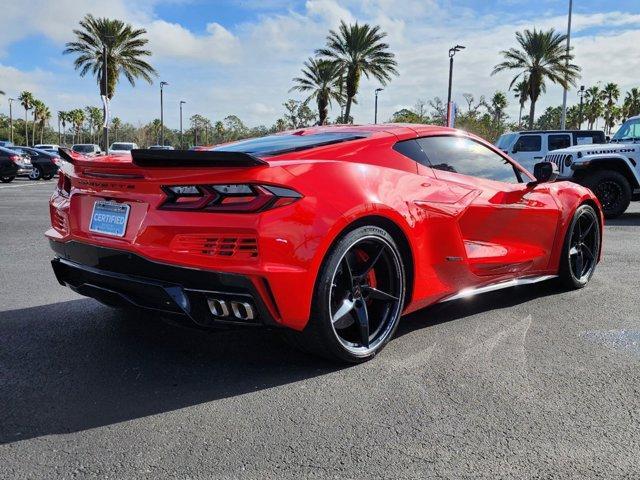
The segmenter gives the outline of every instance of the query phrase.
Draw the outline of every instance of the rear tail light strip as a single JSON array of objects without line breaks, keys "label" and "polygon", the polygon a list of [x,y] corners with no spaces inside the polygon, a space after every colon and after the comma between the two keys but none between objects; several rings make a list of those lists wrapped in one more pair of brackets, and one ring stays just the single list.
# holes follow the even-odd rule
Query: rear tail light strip
[{"label": "rear tail light strip", "polygon": [[159,208],[166,210],[219,212],[248,213],[253,213],[267,210],[290,204],[302,198],[301,194],[294,190],[282,187],[267,185],[245,184],[225,184],[223,185],[184,185],[162,186],[166,198]]}]

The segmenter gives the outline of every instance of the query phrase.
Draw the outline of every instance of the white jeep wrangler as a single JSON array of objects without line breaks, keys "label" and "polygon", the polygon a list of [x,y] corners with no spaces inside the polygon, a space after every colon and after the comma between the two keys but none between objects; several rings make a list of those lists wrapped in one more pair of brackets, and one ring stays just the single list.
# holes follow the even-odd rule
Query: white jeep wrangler
[{"label": "white jeep wrangler", "polygon": [[621,126],[608,144],[579,145],[553,151],[546,155],[545,160],[557,164],[559,171],[559,179],[572,181],[590,188],[597,197],[602,205],[604,213],[607,218],[614,218],[624,213],[632,200],[640,200],[640,116],[630,118]]}]

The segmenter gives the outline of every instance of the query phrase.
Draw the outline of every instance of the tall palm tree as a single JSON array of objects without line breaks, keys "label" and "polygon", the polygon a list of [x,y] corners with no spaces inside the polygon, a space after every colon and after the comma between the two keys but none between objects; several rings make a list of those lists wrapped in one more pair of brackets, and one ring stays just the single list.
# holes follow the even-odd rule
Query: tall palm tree
[{"label": "tall palm tree", "polygon": [[44,140],[44,133],[45,127],[51,119],[51,113],[50,108],[43,104],[42,108],[39,110],[38,117],[38,122],[40,126],[40,143],[42,144]]},{"label": "tall palm tree", "polygon": [[74,64],[75,69],[80,71],[80,76],[84,77],[89,71],[93,74],[100,86],[105,60],[103,53],[103,44],[107,49],[107,95],[110,100],[113,96],[120,75],[124,75],[131,85],[135,85],[135,80],[141,78],[151,84],[153,76],[157,76],[157,72],[144,58],[152,55],[150,51],[144,48],[148,41],[145,37],[146,29],[138,29],[117,19],[97,18],[88,13],[80,23],[80,29],[72,30],[76,37],[76,41],[68,42],[63,54],[77,54]]},{"label": "tall palm tree", "polygon": [[296,90],[302,92],[311,92],[305,101],[315,99],[318,107],[319,125],[325,125],[328,115],[328,109],[333,99],[340,103],[342,100],[340,93],[340,67],[337,63],[327,60],[314,58],[310,58],[304,63],[304,67],[302,71],[302,77],[297,77],[292,80],[297,84],[289,90],[291,91]]},{"label": "tall palm tree", "polygon": [[34,97],[32,93],[27,91],[20,92],[18,99],[22,107],[24,108],[25,112],[25,144],[29,145],[28,144],[29,135],[28,134],[28,111],[33,108]]},{"label": "tall palm tree", "polygon": [[585,93],[585,104],[584,113],[589,125],[588,129],[593,129],[597,120],[602,114],[603,110],[602,95],[600,89],[597,85],[588,88]]},{"label": "tall palm tree", "polygon": [[623,119],[625,120],[630,117],[635,116],[640,114],[640,89],[635,87],[628,91],[624,99],[623,110]]},{"label": "tall palm tree", "polygon": [[380,30],[380,26],[361,25],[357,23],[349,25],[341,21],[338,31],[331,30],[327,38],[326,47],[316,51],[317,54],[336,63],[345,79],[346,95],[346,102],[343,122],[350,117],[351,106],[358,91],[360,80],[363,74],[369,79],[371,75],[384,86],[391,80],[391,75],[397,75],[395,56],[389,49],[389,45],[382,41],[388,35]]},{"label": "tall palm tree", "polygon": [[85,121],[85,112],[81,109],[75,109],[68,113],[70,113],[72,123],[74,127],[74,136],[73,143],[82,143],[82,134],[81,136],[82,127]]},{"label": "tall palm tree", "polygon": [[605,127],[606,133],[610,133],[611,129],[615,124],[615,115],[620,112],[615,112],[616,103],[620,95],[620,91],[618,85],[614,83],[607,83],[604,87],[601,92],[602,99],[604,103],[604,111]]},{"label": "tall palm tree", "polygon": [[492,119],[495,124],[501,123],[504,119],[505,115],[504,111],[508,104],[506,96],[503,92],[498,91],[494,93],[489,106],[489,110],[492,116]]},{"label": "tall palm tree", "polygon": [[71,119],[70,112],[66,111],[60,111],[58,113],[62,127],[63,140],[62,143],[66,145],[66,138],[67,140],[66,133],[66,128],[67,122],[71,123]]},{"label": "tall palm tree", "polygon": [[514,85],[513,89],[514,95],[518,100],[519,104],[519,109],[518,126],[521,126],[522,122],[522,113],[525,105],[528,99],[528,91],[529,89],[528,84],[528,80],[525,78]]},{"label": "tall palm tree", "polygon": [[507,70],[519,70],[518,74],[511,80],[510,89],[521,78],[528,78],[528,97],[530,101],[529,128],[533,128],[535,113],[535,105],[540,95],[545,89],[545,80],[559,84],[565,89],[574,84],[579,77],[580,67],[571,63],[575,56],[570,52],[566,52],[566,35],[558,33],[553,29],[546,31],[538,31],[534,27],[534,31],[526,30],[516,33],[516,37],[521,49],[513,48],[501,52],[505,60],[495,66],[492,75]]},{"label": "tall palm tree", "polygon": [[121,125],[121,121],[119,117],[114,117],[111,121],[112,127],[114,131],[115,140],[117,143],[118,139],[118,131]]},{"label": "tall palm tree", "polygon": [[32,103],[33,113],[32,137],[32,145],[35,145],[36,123],[37,124],[41,113],[45,107],[45,104],[40,100],[34,99]]}]

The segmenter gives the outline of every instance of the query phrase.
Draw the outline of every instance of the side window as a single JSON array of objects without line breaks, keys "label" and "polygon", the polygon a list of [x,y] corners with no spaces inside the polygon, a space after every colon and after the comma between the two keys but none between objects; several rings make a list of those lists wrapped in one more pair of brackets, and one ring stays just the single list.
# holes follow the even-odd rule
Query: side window
[{"label": "side window", "polygon": [[542,145],[541,135],[526,135],[520,137],[514,146],[513,151],[516,152],[540,152]]},{"label": "side window", "polygon": [[417,140],[413,139],[397,142],[392,148],[399,153],[421,164],[426,166],[430,166],[429,162],[424,152],[420,146]]},{"label": "side window", "polygon": [[559,134],[552,134],[548,136],[548,150],[550,151],[565,148],[571,146],[571,140],[569,135]]},{"label": "side window", "polygon": [[521,179],[520,174],[508,160],[481,144],[468,138],[453,136],[435,136],[421,138],[417,140],[428,159],[432,168],[496,181],[511,183],[519,183]]}]

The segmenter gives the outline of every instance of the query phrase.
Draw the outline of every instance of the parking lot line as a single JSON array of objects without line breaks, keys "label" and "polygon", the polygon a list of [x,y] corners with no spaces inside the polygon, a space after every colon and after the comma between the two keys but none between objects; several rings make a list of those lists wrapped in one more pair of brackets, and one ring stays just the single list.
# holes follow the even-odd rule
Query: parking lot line
[{"label": "parking lot line", "polygon": [[6,189],[24,187],[33,186],[44,185],[42,186],[48,185],[52,185],[48,183],[23,183],[21,184],[0,186],[0,189]]}]

